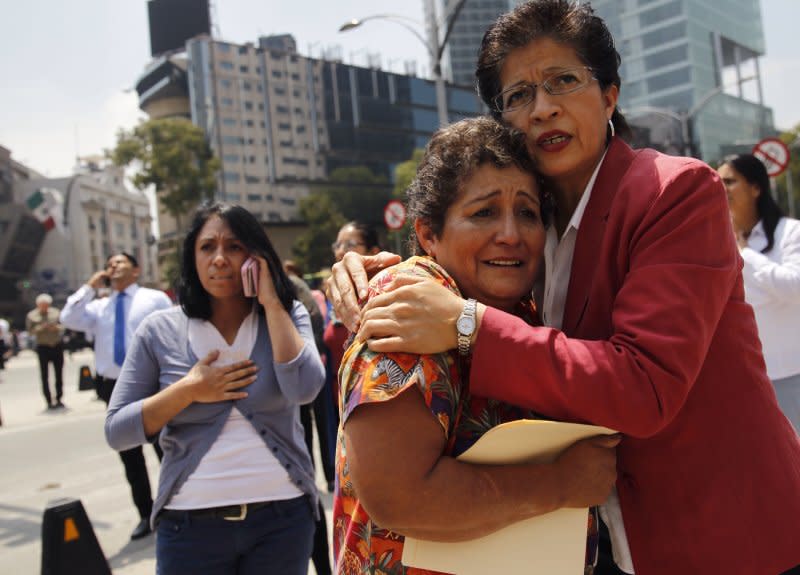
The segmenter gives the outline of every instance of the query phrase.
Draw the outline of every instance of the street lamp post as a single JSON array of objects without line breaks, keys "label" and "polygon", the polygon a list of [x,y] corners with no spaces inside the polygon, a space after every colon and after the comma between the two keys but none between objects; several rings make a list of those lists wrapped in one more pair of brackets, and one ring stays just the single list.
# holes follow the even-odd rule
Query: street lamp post
[{"label": "street lamp post", "polygon": [[449,123],[445,80],[442,71],[441,60],[454,23],[466,0],[459,0],[451,6],[440,23],[436,16],[435,0],[424,0],[427,15],[426,36],[425,38],[415,26],[420,27],[422,23],[411,18],[395,14],[377,14],[358,19],[353,19],[340,26],[339,31],[343,32],[355,29],[370,20],[387,20],[392,21],[404,27],[423,43],[430,58],[430,66],[434,81],[436,93],[436,103],[440,127]]},{"label": "street lamp post", "polygon": [[[691,128],[691,120],[715,97],[724,91],[728,86],[721,85],[712,89],[702,96],[688,111],[682,112],[677,112],[664,108],[648,106],[643,106],[635,108],[627,113],[637,115],[650,113],[668,117],[675,120],[680,123],[683,152],[684,156],[694,156],[694,149],[693,136]],[[755,78],[755,76],[751,76],[741,79],[736,83],[740,85],[744,82]]]}]

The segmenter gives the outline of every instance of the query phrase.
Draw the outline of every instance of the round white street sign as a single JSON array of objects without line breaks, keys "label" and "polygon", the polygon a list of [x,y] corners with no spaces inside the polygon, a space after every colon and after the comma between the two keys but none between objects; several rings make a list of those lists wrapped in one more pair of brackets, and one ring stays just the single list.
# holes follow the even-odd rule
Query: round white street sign
[{"label": "round white street sign", "polygon": [[756,157],[763,162],[770,177],[775,177],[781,174],[787,167],[789,163],[789,150],[785,143],[776,138],[767,138],[762,140],[754,146],[752,153]]},{"label": "round white street sign", "polygon": [[392,230],[397,230],[402,228],[406,220],[406,209],[400,201],[396,200],[390,200],[384,208],[384,220],[388,228]]}]

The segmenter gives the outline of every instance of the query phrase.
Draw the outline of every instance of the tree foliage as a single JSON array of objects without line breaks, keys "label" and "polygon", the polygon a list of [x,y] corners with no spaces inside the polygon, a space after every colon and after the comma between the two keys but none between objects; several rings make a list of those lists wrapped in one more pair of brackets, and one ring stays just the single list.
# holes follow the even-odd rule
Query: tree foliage
[{"label": "tree foliage", "polygon": [[333,255],[330,244],[335,241],[339,228],[347,221],[329,196],[317,193],[302,199],[299,204],[301,218],[305,221],[308,227],[295,241],[292,250],[302,269],[308,272],[314,272],[328,268],[333,264]]},{"label": "tree foliage", "polygon": [[119,130],[115,148],[106,154],[118,166],[132,166],[137,170],[131,180],[139,189],[154,185],[161,209],[179,220],[181,215],[191,210],[202,200],[212,198],[217,185],[216,176],[220,166],[219,160],[215,158],[203,131],[186,119],[174,118],[145,120],[130,131]]},{"label": "tree foliage", "polygon": [[[399,164],[396,168],[395,175],[395,182],[393,192],[393,197],[406,204],[406,197],[405,192],[415,177],[417,168],[423,157],[424,150],[419,148],[414,150],[412,157],[408,160]],[[388,240],[389,244],[385,247],[389,250],[400,251],[402,256],[410,255],[406,245],[407,241],[413,230],[410,220],[408,218],[402,229],[388,233]]]},{"label": "tree foliage", "polygon": [[310,272],[330,267],[333,262],[333,255],[330,247],[336,238],[340,227],[346,222],[352,220],[362,221],[378,227],[383,226],[383,209],[392,196],[391,188],[386,177],[374,174],[369,168],[362,166],[340,167],[331,172],[327,182],[320,186],[300,202],[299,208],[302,219],[309,225],[307,231],[297,238],[293,246],[293,251],[297,259],[306,271]]},{"label": "tree foliage", "polygon": [[[800,213],[800,124],[797,124],[794,128],[781,134],[780,139],[790,148],[790,160],[788,169],[782,174],[776,178],[776,184],[778,191],[779,202],[787,214],[797,218]],[[791,188],[793,200],[794,214],[791,214],[788,208],[792,205],[788,200],[788,193]],[[789,184],[788,179],[791,175],[791,184]]]}]

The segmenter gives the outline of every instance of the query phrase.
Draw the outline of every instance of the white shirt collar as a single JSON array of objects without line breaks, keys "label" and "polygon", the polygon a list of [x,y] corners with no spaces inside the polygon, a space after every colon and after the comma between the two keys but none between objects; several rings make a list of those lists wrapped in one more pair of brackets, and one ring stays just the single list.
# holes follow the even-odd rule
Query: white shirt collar
[{"label": "white shirt collar", "polygon": [[[132,296],[135,294],[139,287],[137,283],[132,283],[123,290],[120,290],[125,293],[126,296]],[[111,295],[117,295],[121,292],[120,291],[114,290],[113,294]]]},{"label": "white shirt collar", "polygon": [[241,324],[233,343],[229,345],[216,328],[210,321],[193,318],[189,318],[188,335],[190,347],[197,358],[201,359],[214,350],[220,350],[220,355],[213,365],[223,366],[247,359],[251,356],[257,336],[258,326],[256,311],[254,307]]},{"label": "white shirt collar", "polygon": [[607,152],[607,147],[595,168],[591,177],[587,184],[579,202],[566,228],[564,234],[571,228],[578,230],[590,197],[592,191]]}]

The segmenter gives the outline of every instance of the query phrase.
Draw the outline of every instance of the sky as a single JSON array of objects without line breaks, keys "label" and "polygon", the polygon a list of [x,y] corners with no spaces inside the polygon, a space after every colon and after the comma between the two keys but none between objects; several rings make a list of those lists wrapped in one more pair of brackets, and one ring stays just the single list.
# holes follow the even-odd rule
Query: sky
[{"label": "sky", "polygon": [[[0,39],[0,145],[12,150],[12,157],[51,178],[71,175],[76,157],[99,154],[113,146],[119,128],[131,129],[142,117],[133,87],[150,59],[146,0],[0,0],[0,11],[4,24]],[[379,14],[396,14],[421,21],[424,0],[212,0],[212,17],[217,38],[236,43],[257,42],[258,36],[289,33],[295,36],[299,53],[320,57],[323,50],[337,51],[344,62],[366,65],[368,54],[379,54],[384,68],[402,73],[405,61],[416,61],[418,75],[427,76],[430,69],[426,49],[418,38],[395,22],[376,19],[355,30],[339,34],[338,27],[347,20]],[[767,54],[761,61],[765,103],[773,109],[777,128],[786,130],[800,123],[800,53],[796,41],[800,19],[800,0],[761,0]]]}]

